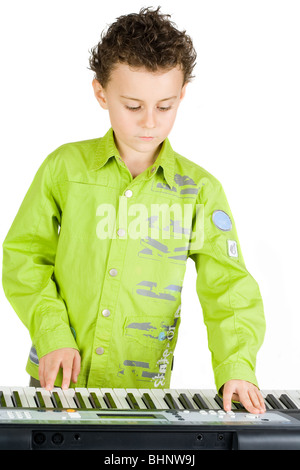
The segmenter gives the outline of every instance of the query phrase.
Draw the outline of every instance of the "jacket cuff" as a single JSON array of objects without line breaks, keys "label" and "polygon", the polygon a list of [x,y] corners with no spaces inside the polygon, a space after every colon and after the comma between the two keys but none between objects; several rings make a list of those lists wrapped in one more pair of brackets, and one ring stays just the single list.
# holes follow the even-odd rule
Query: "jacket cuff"
[{"label": "jacket cuff", "polygon": [[36,349],[38,358],[40,358],[49,353],[55,350],[63,348],[73,348],[79,350],[78,346],[70,328],[67,324],[66,326],[62,327],[59,329],[51,330],[46,332],[41,335],[37,335],[37,337],[33,339],[33,343]]},{"label": "jacket cuff", "polygon": [[220,390],[223,385],[230,380],[243,380],[252,383],[258,387],[257,379],[254,371],[248,366],[242,363],[229,363],[218,366],[214,372],[215,382],[218,393],[221,394]]}]

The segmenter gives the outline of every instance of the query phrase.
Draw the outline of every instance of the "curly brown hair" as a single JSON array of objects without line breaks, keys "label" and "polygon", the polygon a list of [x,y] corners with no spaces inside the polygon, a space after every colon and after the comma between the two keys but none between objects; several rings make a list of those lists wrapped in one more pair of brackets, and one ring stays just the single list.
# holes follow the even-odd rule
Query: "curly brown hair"
[{"label": "curly brown hair", "polygon": [[112,70],[119,63],[124,63],[134,67],[145,67],[150,71],[154,72],[160,69],[169,69],[179,66],[183,72],[183,84],[190,81],[193,77],[192,72],[196,62],[196,53],[191,38],[183,31],[179,31],[174,23],[170,21],[170,15],[160,13],[160,6],[155,10],[151,10],[151,7],[141,9],[139,13],[134,13],[118,17],[116,22],[112,23],[107,30],[102,32],[100,42],[90,50],[89,69],[95,72],[95,77],[101,84],[105,88],[109,81]]}]

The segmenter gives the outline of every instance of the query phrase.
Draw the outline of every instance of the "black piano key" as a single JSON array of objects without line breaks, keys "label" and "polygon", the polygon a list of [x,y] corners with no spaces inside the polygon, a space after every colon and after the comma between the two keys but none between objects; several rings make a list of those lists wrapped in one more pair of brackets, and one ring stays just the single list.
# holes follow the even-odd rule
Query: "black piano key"
[{"label": "black piano key", "polygon": [[126,397],[126,399],[132,409],[140,409],[140,408],[135,397],[133,393],[128,393]]},{"label": "black piano key", "polygon": [[232,403],[235,405],[236,409],[243,410],[245,410],[245,408],[242,403],[235,401]]},{"label": "black piano key", "polygon": [[221,409],[223,409],[223,400],[217,393],[214,398],[214,399]]},{"label": "black piano key", "polygon": [[0,407],[7,407],[7,406],[4,395],[3,391],[0,391]]},{"label": "black piano key", "polygon": [[80,402],[76,395],[76,391],[73,396],[73,400],[75,404],[76,408],[80,408]]},{"label": "black piano key", "polygon": [[19,395],[19,392],[14,390],[13,389],[12,394],[14,398],[14,402],[13,400],[15,406],[19,408],[23,408],[21,407],[23,406]]},{"label": "black piano key", "polygon": [[166,393],[166,396],[165,394],[164,399],[170,409],[180,409],[178,405],[175,401],[171,393]]},{"label": "black piano key", "polygon": [[273,394],[267,394],[266,398],[265,399],[273,409],[284,409],[284,407],[282,405]]},{"label": "black piano key", "polygon": [[[18,403],[17,405],[19,399],[19,395],[18,392],[14,391],[16,392],[13,391],[11,395],[11,399],[14,407],[18,407]],[[19,408],[21,406],[20,404]]]},{"label": "black piano key", "polygon": [[105,402],[109,409],[110,408],[117,408],[117,406],[114,401],[110,393],[106,392],[105,394],[104,392],[103,398]]},{"label": "black piano key", "polygon": [[153,410],[157,408],[153,402],[153,401],[148,393],[143,393],[142,398],[143,401],[148,409],[152,409]]},{"label": "black piano key", "polygon": [[37,395],[37,394],[36,392],[33,396],[33,398],[37,408],[41,408],[41,404]]},{"label": "black piano key", "polygon": [[76,391],[74,395],[74,397],[73,397],[77,407],[82,409],[86,409],[86,406],[84,401],[80,393],[81,392]]},{"label": "black piano key", "polygon": [[54,391],[53,393],[52,391],[51,397],[55,403],[54,404],[55,407],[58,408],[63,408],[63,406],[60,398],[58,392]]},{"label": "black piano key", "polygon": [[101,404],[95,392],[91,392],[88,398],[89,398],[89,402],[90,401],[93,408],[102,408]]},{"label": "black piano key", "polygon": [[194,408],[192,404],[189,399],[185,393],[181,393],[178,398],[180,402],[183,406],[184,408],[189,410],[193,410]]},{"label": "black piano key", "polygon": [[200,394],[201,393],[196,393],[193,395],[193,399],[197,406],[201,409],[209,409],[209,407],[203,398]]},{"label": "black piano key", "polygon": [[52,393],[50,393],[50,399],[52,403],[54,408],[58,408],[58,406],[56,400],[56,396]]},{"label": "black piano key", "polygon": [[293,401],[287,394],[281,394],[280,397],[280,401],[289,409],[298,409],[298,407]]},{"label": "black piano key", "polygon": [[41,392],[40,391],[36,391],[35,398],[34,396],[37,406],[41,408],[46,408],[46,406]]},{"label": "black piano key", "polygon": [[[220,397],[217,393],[214,398],[214,399],[220,407],[222,410],[224,406],[222,397]],[[233,401],[234,409],[245,410],[244,406],[239,402],[235,401]]]}]

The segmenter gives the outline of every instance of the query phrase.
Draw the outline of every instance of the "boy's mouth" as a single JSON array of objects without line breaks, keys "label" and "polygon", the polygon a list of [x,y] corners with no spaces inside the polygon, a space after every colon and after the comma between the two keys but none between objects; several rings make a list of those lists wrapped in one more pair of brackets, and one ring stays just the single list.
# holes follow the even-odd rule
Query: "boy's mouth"
[{"label": "boy's mouth", "polygon": [[140,140],[141,139],[145,141],[150,141],[154,139],[154,137],[144,136],[140,136]]}]

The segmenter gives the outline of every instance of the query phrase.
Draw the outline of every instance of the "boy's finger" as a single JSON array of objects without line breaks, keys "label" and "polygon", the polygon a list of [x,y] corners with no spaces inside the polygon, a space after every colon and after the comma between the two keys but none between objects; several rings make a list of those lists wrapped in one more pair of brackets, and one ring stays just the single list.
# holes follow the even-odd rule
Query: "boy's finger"
[{"label": "boy's finger", "polygon": [[44,372],[44,367],[42,359],[41,361],[40,359],[38,372],[39,376],[39,380],[42,388],[43,387],[44,388],[45,387]]},{"label": "boy's finger", "polygon": [[63,370],[63,376],[62,385],[62,389],[68,389],[70,384],[72,372],[73,361],[72,359],[68,359],[62,364]]},{"label": "boy's finger", "polygon": [[75,384],[77,382],[77,378],[80,372],[81,363],[81,359],[80,354],[76,351],[73,362],[72,379],[72,380]]},{"label": "boy's finger", "polygon": [[232,400],[233,390],[230,389],[232,388],[224,387],[223,400],[223,407],[225,411],[230,411],[231,409],[231,404]]},{"label": "boy's finger", "polygon": [[258,410],[249,395],[247,391],[241,391],[239,395],[240,399],[240,402],[248,412],[254,414],[258,413]]},{"label": "boy's finger", "polygon": [[260,391],[258,390],[257,392],[258,394],[261,407],[262,411],[265,412],[266,410],[266,405],[263,397]]},{"label": "boy's finger", "polygon": [[58,373],[59,368],[59,364],[57,364],[45,371],[44,377],[44,381],[45,383],[44,388],[49,391],[53,389],[54,387],[54,383]]},{"label": "boy's finger", "polygon": [[254,391],[249,391],[249,394],[253,405],[257,410],[259,412],[265,412],[265,406],[264,401],[262,397],[260,392],[257,390],[252,390]]}]

